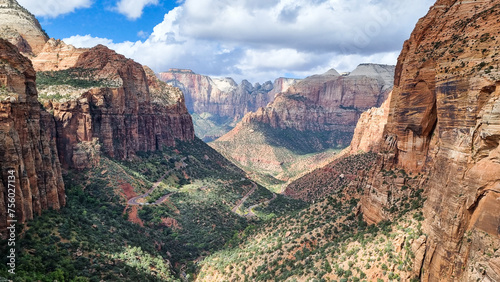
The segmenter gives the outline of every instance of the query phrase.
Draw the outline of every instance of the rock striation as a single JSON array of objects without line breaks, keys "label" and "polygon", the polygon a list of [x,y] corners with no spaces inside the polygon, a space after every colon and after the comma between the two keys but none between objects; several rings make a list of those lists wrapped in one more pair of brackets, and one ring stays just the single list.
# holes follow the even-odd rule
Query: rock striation
[{"label": "rock striation", "polygon": [[405,43],[398,61],[390,113],[386,131],[385,148],[393,150],[396,163],[405,169],[418,172],[429,172],[428,199],[424,207],[425,222],[424,229],[428,237],[425,254],[422,261],[422,281],[447,280],[462,281],[483,280],[496,281],[500,279],[499,252],[491,256],[486,255],[483,250],[491,244],[500,245],[500,205],[498,201],[500,190],[500,146],[500,77],[498,51],[499,47],[500,7],[495,1],[461,1],[439,0],[424,18],[419,21],[409,40]]},{"label": "rock striation", "polygon": [[171,69],[167,72],[163,72],[159,74],[160,79],[173,86],[180,88],[185,96],[187,108],[192,115],[195,129],[197,136],[206,142],[210,142],[220,137],[232,129],[236,124],[246,113],[257,110],[259,107],[263,107],[273,100],[277,93],[285,91],[299,80],[288,78],[278,78],[274,82],[268,81],[261,85],[257,83],[253,85],[245,79],[239,85],[231,78],[217,78],[196,74],[192,70],[178,69]]},{"label": "rock striation", "polygon": [[23,54],[30,55],[38,54],[43,48],[48,39],[49,39],[47,35],[42,29],[37,19],[33,15],[14,0],[0,0],[0,22],[2,23],[0,27],[0,38],[6,39],[17,47]]},{"label": "rock striation", "polygon": [[392,92],[391,92],[385,102],[379,107],[374,107],[364,112],[360,117],[356,126],[350,146],[350,152],[352,155],[361,151],[363,152],[378,151],[378,147],[384,139],[384,130],[388,120],[390,108],[389,108]]},{"label": "rock striation", "polygon": [[[465,1],[439,0],[418,23],[409,40],[405,42],[396,69],[394,88],[382,140],[378,143],[379,133],[372,139],[355,138],[352,148],[361,148],[365,142],[367,149],[380,150],[382,158],[372,172],[360,205],[366,220],[376,222],[385,219],[384,209],[388,208],[389,197],[387,185],[379,182],[380,170],[394,168],[425,176],[419,185],[425,191],[427,199],[423,208],[425,220],[423,226],[424,232],[428,236],[418,246],[418,255],[414,262],[414,273],[422,281],[500,281],[500,252],[496,246],[500,246],[500,162],[500,90],[499,51],[500,5],[494,1]],[[375,131],[380,133],[380,124],[373,127],[369,120],[373,115],[373,109],[359,125],[357,132]],[[381,123],[379,118],[373,118],[374,123]],[[386,112],[380,118],[385,119]]]},{"label": "rock striation", "polygon": [[262,84],[257,83],[253,85],[245,79],[239,85],[231,78],[212,78],[207,76],[196,74],[190,70],[175,69],[171,69],[167,72],[163,72],[159,73],[160,79],[173,86],[180,88],[184,93],[188,110],[192,113],[209,113],[221,117],[229,117],[236,120],[241,118],[247,113],[255,110],[266,105],[273,100],[275,95],[280,92],[286,91],[288,87],[296,82],[296,79],[282,78],[276,79],[274,83],[269,81]]},{"label": "rock striation", "polygon": [[[0,209],[6,211],[8,170],[13,169],[16,175],[16,215],[19,222],[24,222],[45,209],[58,209],[66,203],[61,168],[82,169],[96,165],[102,153],[117,159],[131,159],[140,151],[154,151],[166,146],[175,146],[177,140],[194,140],[193,124],[184,102],[184,97],[181,91],[159,80],[151,70],[101,45],[88,49],[78,49],[59,40],[48,39],[35,18],[13,0],[0,0],[0,36],[14,42],[15,46],[2,39],[0,45],[0,154],[1,158]],[[0,217],[0,231],[5,232],[7,213],[1,212]]]},{"label": "rock striation", "polygon": [[15,182],[11,183],[15,188],[15,218],[20,224],[32,218],[36,214],[40,214],[43,209],[58,209],[65,205],[65,196],[64,187],[55,139],[56,135],[56,127],[53,117],[43,109],[37,99],[37,93],[35,81],[36,75],[31,63],[27,58],[20,54],[15,46],[0,38],[0,170],[0,225],[1,238],[4,238],[7,225],[8,188],[12,188],[9,184],[9,170],[14,171]]},{"label": "rock striation", "polygon": [[[275,100],[267,106],[245,115],[241,122],[237,124],[235,128],[210,144],[215,149],[229,159],[233,161],[249,173],[256,173],[265,174],[281,181],[288,181],[305,172],[292,168],[298,163],[308,163],[304,167],[310,168],[320,164],[331,158],[335,153],[332,149],[346,148],[351,141],[356,124],[362,112],[372,107],[380,106],[386,99],[392,87],[394,67],[385,65],[363,64],[347,75],[341,75],[333,69],[323,74],[311,76],[292,85],[284,92],[277,94]],[[325,152],[325,158],[310,158],[306,155]],[[382,138],[383,125],[373,135],[378,134]],[[360,137],[363,143],[367,137]]]},{"label": "rock striation", "polygon": [[45,44],[36,57],[32,58],[33,65],[36,71],[52,71],[63,70],[68,69],[75,66],[81,54],[87,51],[87,49],[81,48],[75,48],[74,46],[67,44],[62,41],[51,38]]},{"label": "rock striation", "polygon": [[[75,97],[71,87],[68,92],[69,98],[60,100],[50,99],[44,105],[53,113],[57,123],[58,145],[62,163],[64,167],[82,169],[94,162],[86,156],[94,155],[93,151],[100,150],[111,157],[118,159],[130,159],[139,151],[152,151],[159,150],[164,146],[175,146],[175,140],[194,140],[194,133],[191,118],[185,106],[182,93],[177,89],[157,79],[153,71],[101,45],[99,45],[82,53],[74,65],[68,70],[78,70],[77,74],[85,74],[84,79],[102,82],[102,85],[88,89]],[[86,153],[82,153],[83,147],[89,148],[96,137],[100,141],[99,149],[95,148]],[[59,72],[61,76],[68,72]],[[76,76],[74,80],[83,78]]]},{"label": "rock striation", "polygon": [[385,101],[392,87],[393,81],[391,77],[394,71],[394,66],[367,64],[362,64],[351,73],[347,75],[341,75],[333,69],[323,74],[311,76],[290,87],[287,91],[277,95],[274,101],[264,108],[260,108],[254,113],[244,116],[243,123],[264,123],[278,129],[295,129],[301,131],[324,132],[339,132],[350,137],[338,141],[338,145],[347,147],[357,122],[362,112],[372,107],[378,107]]}]

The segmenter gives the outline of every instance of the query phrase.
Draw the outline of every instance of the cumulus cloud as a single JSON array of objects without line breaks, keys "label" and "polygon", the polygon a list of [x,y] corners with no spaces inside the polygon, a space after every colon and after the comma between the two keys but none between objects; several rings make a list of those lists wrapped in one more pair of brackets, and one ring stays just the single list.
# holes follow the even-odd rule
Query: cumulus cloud
[{"label": "cumulus cloud", "polygon": [[246,0],[187,0],[164,16],[163,22],[159,23],[148,38],[142,41],[115,43],[102,38],[93,39],[88,36],[74,37],[66,40],[70,43],[79,46],[95,41],[108,46],[123,54],[151,67],[158,72],[172,67],[191,69],[198,73],[219,76],[231,76],[238,80],[245,78],[255,82],[276,78],[285,74],[304,76],[325,71],[333,67],[340,71],[351,71],[360,63],[366,62],[395,64],[404,40],[408,38],[419,17],[423,17],[434,0],[413,1],[409,0]]},{"label": "cumulus cloud", "polygon": [[129,19],[134,20],[140,18],[142,15],[144,7],[150,5],[156,5],[158,4],[158,0],[120,0],[117,4],[116,9],[118,12],[124,15]]},{"label": "cumulus cloud", "polygon": [[69,44],[82,48],[90,48],[95,46],[99,44],[106,45],[106,46],[113,45],[113,41],[109,39],[96,37],[92,37],[91,35],[86,35],[82,36],[80,35],[76,35],[62,40]]},{"label": "cumulus cloud", "polygon": [[18,0],[18,3],[27,9],[36,16],[51,18],[54,18],[60,15],[65,14],[72,12],[76,9],[83,8],[89,8],[92,4],[92,0],[47,0],[43,1],[37,0]]}]

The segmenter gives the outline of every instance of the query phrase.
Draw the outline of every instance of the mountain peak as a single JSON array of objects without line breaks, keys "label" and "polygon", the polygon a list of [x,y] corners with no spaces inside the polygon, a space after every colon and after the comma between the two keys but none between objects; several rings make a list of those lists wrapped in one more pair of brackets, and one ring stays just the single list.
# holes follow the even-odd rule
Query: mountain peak
[{"label": "mountain peak", "polygon": [[45,32],[42,29],[40,24],[33,14],[20,5],[14,0],[0,0],[0,21],[2,24],[0,27],[0,38],[4,38],[17,47],[22,52],[26,54],[38,54],[43,48],[45,44],[49,39]]},{"label": "mountain peak", "polygon": [[340,75],[337,70],[336,70],[333,68],[330,69],[325,73],[322,75],[336,76],[340,76]]}]

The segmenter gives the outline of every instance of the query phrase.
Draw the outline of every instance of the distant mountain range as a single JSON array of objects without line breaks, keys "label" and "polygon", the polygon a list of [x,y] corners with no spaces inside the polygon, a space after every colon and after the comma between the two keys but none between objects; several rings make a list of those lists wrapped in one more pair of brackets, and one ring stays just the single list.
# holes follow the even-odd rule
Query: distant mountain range
[{"label": "distant mountain range", "polygon": [[[287,90],[277,94],[274,101],[254,112],[248,113],[234,129],[210,144],[214,148],[241,167],[249,173],[256,172],[262,175],[262,180],[267,179],[266,183],[286,181],[314,165],[331,157],[337,152],[350,144],[358,119],[363,112],[371,108],[380,106],[386,99],[393,86],[394,66],[371,64],[361,64],[353,72],[340,75],[334,68],[323,74],[310,76],[290,86]],[[320,158],[313,156],[320,152],[325,152]]]},{"label": "distant mountain range", "polygon": [[257,83],[253,85],[244,79],[239,85],[231,78],[218,78],[197,74],[190,70],[176,69],[171,69],[167,72],[162,72],[158,74],[159,78],[166,83],[182,90],[185,96],[187,108],[192,115],[196,133],[201,139],[208,142],[216,139],[230,130],[246,113],[256,111],[259,107],[264,107],[270,102],[274,100],[276,94],[286,91],[291,85],[295,84],[298,80],[289,78],[278,78],[274,82],[268,81],[262,84]]}]

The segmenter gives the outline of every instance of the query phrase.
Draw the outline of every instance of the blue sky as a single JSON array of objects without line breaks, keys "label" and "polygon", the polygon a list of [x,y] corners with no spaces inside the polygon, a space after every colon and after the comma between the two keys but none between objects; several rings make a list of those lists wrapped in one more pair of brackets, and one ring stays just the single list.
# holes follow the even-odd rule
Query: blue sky
[{"label": "blue sky", "polygon": [[20,4],[35,14],[49,35],[79,47],[92,47],[98,44],[103,44],[159,72],[174,68],[187,68],[201,74],[216,76],[231,76],[237,81],[247,79],[253,82],[262,82],[282,76],[302,77],[326,71],[332,67],[340,71],[352,71],[358,64],[369,62],[374,63],[395,64],[403,43],[408,38],[418,19],[426,14],[435,0],[205,0],[46,0],[18,0]]},{"label": "blue sky", "polygon": [[59,15],[56,17],[44,17],[38,16],[40,23],[50,36],[56,38],[67,38],[79,34],[83,35],[90,34],[93,36],[111,39],[116,42],[144,40],[157,24],[163,21],[164,15],[177,6],[176,1],[159,1],[157,5],[149,5],[144,7],[142,16],[136,19],[130,18],[126,15],[115,10],[117,1],[107,0],[105,1],[96,1],[88,8],[81,8],[69,13]]}]

